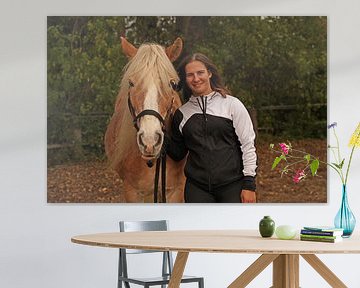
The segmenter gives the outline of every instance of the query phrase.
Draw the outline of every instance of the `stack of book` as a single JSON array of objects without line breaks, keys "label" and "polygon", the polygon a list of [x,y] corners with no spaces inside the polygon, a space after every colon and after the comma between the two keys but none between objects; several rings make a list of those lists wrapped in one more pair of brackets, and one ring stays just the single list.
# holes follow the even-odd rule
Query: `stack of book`
[{"label": "stack of book", "polygon": [[335,243],[341,241],[342,241],[343,229],[341,228],[329,227],[317,226],[315,227],[303,227],[303,229],[301,229],[300,235],[300,239],[303,241],[311,241],[324,242]]}]

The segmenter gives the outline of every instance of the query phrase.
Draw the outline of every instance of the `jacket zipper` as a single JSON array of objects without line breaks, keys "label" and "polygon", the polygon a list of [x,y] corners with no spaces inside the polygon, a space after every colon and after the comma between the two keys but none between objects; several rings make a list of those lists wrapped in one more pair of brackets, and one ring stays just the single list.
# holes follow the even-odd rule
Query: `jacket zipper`
[{"label": "jacket zipper", "polygon": [[[204,123],[205,141],[207,145],[208,143],[208,134],[207,121],[208,121],[206,113],[207,105],[207,96],[200,96],[200,97],[202,104],[201,106],[200,101],[199,101],[197,97],[197,101],[201,110],[202,110],[204,118]],[[209,164],[206,168],[208,177],[208,189],[210,193],[211,191],[211,177],[210,170],[210,166]],[[210,150],[209,152],[209,157],[210,155]],[[208,145],[205,146],[208,147]]]}]

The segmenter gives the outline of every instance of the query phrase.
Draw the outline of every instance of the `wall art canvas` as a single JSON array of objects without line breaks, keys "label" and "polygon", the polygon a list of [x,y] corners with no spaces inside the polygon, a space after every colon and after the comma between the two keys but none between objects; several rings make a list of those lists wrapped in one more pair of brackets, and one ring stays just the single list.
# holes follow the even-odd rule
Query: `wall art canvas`
[{"label": "wall art canvas", "polygon": [[[48,16],[47,23],[47,203],[184,203],[184,166],[187,160],[176,161],[167,156],[165,171],[157,155],[165,155],[163,143],[167,143],[173,115],[178,107],[186,102],[178,75],[180,65],[187,56],[196,53],[204,54],[215,64],[229,93],[241,101],[250,115],[256,136],[255,144],[257,157],[256,182],[256,193],[257,203],[327,203],[327,197],[327,155],[327,16],[103,16]],[[197,169],[208,169],[215,179],[228,160],[221,160]],[[151,54],[146,53],[143,43],[150,43]],[[161,187],[166,169],[166,188]],[[206,154],[210,162],[212,155],[211,148]],[[153,95],[155,102],[150,101],[147,95]],[[220,186],[215,189],[219,194],[222,190]],[[220,133],[213,129],[210,133]]]}]

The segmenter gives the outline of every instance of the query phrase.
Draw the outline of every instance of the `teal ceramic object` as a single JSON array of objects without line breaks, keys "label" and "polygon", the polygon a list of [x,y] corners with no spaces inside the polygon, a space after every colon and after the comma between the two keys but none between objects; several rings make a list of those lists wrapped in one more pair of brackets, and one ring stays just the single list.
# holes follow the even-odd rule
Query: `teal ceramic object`
[{"label": "teal ceramic object", "polygon": [[259,225],[259,231],[261,236],[264,237],[270,237],[274,234],[275,228],[275,223],[271,218],[270,216],[264,216],[264,218],[260,220]]},{"label": "teal ceramic object", "polygon": [[282,225],[278,227],[277,226],[275,233],[277,237],[284,240],[288,240],[292,239],[296,236],[297,230],[293,227],[289,225]]}]

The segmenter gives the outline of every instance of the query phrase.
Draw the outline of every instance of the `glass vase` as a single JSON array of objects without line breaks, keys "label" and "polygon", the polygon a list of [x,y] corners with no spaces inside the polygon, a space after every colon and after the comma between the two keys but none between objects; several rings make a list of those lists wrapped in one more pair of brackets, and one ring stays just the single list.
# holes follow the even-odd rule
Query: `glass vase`
[{"label": "glass vase", "polygon": [[347,188],[346,185],[343,185],[342,190],[342,197],[341,206],[334,220],[334,224],[336,228],[342,228],[343,230],[343,237],[350,237],[353,232],[355,227],[356,221],[355,217],[350,208],[348,202],[347,192]]}]

